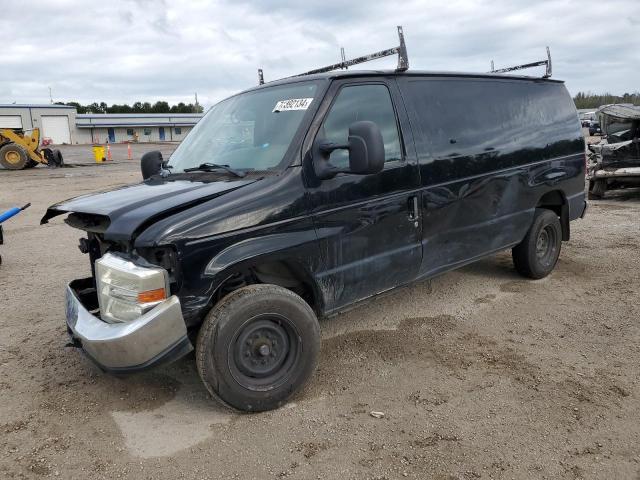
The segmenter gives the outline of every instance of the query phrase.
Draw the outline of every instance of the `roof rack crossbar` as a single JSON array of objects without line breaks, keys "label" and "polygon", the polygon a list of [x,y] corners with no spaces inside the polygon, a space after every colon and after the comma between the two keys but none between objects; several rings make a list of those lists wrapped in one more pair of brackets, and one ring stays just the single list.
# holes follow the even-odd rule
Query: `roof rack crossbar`
[{"label": "roof rack crossbar", "polygon": [[[348,69],[348,67],[381,58],[397,54],[398,56],[398,64],[396,70],[399,72],[408,70],[409,65],[407,51],[402,26],[397,27],[400,44],[396,47],[379,51],[374,53],[354,58],[346,61],[344,54],[344,48],[341,48],[341,62],[305,72],[288,78],[304,76],[319,73],[324,73],[339,69]],[[261,68],[259,71],[259,79],[260,85],[264,83]]]},{"label": "roof rack crossbar", "polygon": [[491,64],[491,69],[489,73],[505,73],[513,71],[531,68],[538,66],[546,65],[545,73],[542,78],[550,78],[552,74],[552,65],[550,51],[549,47],[547,45],[546,50],[548,59],[516,66],[503,68],[499,69],[494,69],[494,63],[492,59]]}]

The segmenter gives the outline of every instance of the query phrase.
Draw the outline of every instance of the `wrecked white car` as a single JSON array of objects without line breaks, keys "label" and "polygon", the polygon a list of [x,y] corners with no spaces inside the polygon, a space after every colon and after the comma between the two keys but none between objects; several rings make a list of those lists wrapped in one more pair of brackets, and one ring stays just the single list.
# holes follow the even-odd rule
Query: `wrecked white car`
[{"label": "wrecked white car", "polygon": [[640,185],[640,106],[614,104],[602,107],[597,112],[604,137],[602,141],[597,144],[589,145],[589,160],[587,172],[589,183],[589,198],[594,199],[602,198],[607,190]]}]

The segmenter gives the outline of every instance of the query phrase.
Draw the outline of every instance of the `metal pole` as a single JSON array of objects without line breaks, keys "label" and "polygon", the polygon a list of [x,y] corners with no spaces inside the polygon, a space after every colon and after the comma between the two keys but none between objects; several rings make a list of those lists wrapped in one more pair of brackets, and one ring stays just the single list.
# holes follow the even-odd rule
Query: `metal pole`
[{"label": "metal pole", "polygon": [[397,26],[398,33],[400,44],[398,48],[397,47],[398,53],[398,65],[396,71],[406,71],[409,67],[408,55],[404,38],[402,26]]},{"label": "metal pole", "polygon": [[542,78],[550,78],[552,74],[552,65],[550,52],[549,47],[546,47],[547,53],[547,59],[545,60],[509,67],[498,69],[494,69],[493,61],[491,61],[491,73],[505,73],[513,71],[526,69],[531,68],[538,66],[545,66],[545,73]]},{"label": "metal pole", "polygon": [[552,75],[552,64],[550,51],[549,46],[546,47],[547,55],[547,61],[546,72],[543,78],[550,78]]}]

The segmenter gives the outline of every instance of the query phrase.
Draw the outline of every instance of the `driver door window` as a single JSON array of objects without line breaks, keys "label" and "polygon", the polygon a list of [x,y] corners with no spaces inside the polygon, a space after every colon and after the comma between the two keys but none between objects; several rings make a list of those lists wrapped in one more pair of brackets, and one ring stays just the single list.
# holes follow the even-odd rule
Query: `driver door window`
[{"label": "driver door window", "polygon": [[[319,137],[334,143],[346,143],[348,138],[348,130],[350,125],[357,121],[367,120],[375,122],[381,131],[385,149],[385,162],[397,161],[402,159],[402,153],[396,118],[389,91],[386,86],[378,84],[347,86],[339,93],[319,132]],[[348,150],[335,150],[331,155],[331,163],[338,168],[348,168]]]}]

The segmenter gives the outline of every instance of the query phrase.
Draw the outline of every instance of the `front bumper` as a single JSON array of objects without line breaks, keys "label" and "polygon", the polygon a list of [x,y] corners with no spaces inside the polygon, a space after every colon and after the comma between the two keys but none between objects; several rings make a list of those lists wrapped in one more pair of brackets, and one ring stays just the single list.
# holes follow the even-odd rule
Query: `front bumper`
[{"label": "front bumper", "polygon": [[106,323],[90,312],[98,310],[98,302],[92,278],[71,281],[66,290],[66,314],[68,331],[74,344],[82,348],[86,355],[103,370],[110,373],[132,373],[176,360],[193,350],[182,315],[179,300],[175,295],[164,301],[137,319],[129,322],[113,324]]}]

